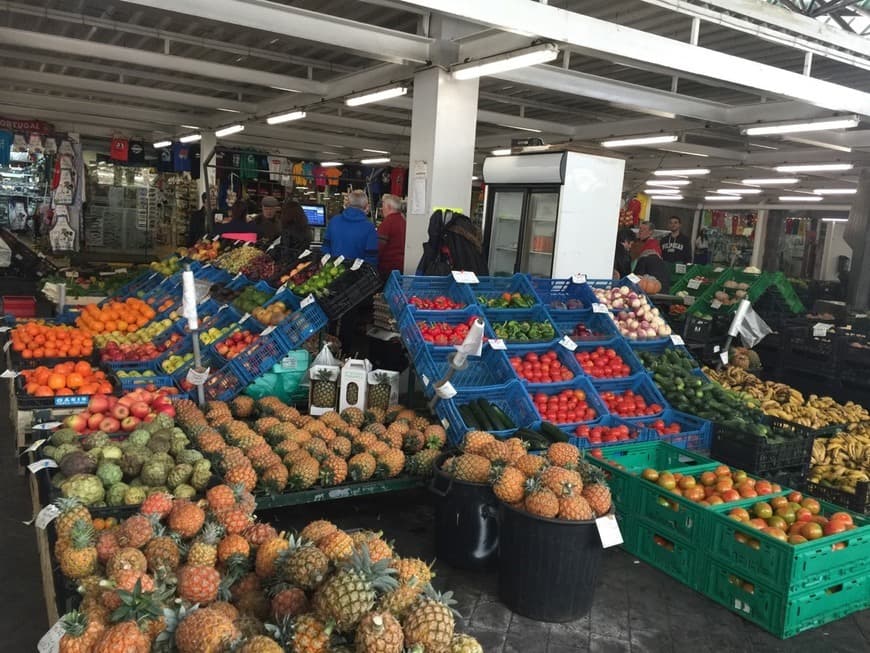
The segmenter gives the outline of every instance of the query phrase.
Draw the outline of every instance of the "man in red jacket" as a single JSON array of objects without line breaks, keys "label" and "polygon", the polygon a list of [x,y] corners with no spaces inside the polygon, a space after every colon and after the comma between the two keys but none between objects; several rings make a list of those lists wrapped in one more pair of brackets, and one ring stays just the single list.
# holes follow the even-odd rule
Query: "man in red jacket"
[{"label": "man in red jacket", "polygon": [[385,281],[393,270],[403,271],[405,243],[406,219],[401,212],[402,202],[399,197],[389,194],[384,194],[381,201],[384,218],[378,229],[378,264],[381,280]]}]

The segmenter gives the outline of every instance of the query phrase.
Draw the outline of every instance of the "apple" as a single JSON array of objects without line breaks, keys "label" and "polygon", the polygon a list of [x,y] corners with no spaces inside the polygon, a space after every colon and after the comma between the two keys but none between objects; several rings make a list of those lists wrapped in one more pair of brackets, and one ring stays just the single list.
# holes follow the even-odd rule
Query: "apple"
[{"label": "apple", "polygon": [[169,405],[160,407],[156,409],[157,412],[163,414],[167,415],[173,418],[177,415],[174,407],[170,403]]},{"label": "apple", "polygon": [[126,396],[120,398],[117,403],[118,405],[123,406],[128,409],[135,401],[128,395],[124,395]]},{"label": "apple", "polygon": [[171,400],[167,396],[163,395],[159,395],[154,398],[150,405],[153,410],[157,410],[164,407],[172,405]]},{"label": "apple", "polygon": [[109,434],[117,433],[120,429],[120,423],[117,418],[111,417],[105,417],[99,424],[99,429]]},{"label": "apple", "polygon": [[123,419],[121,423],[121,429],[126,432],[131,432],[136,429],[141,422],[139,418],[131,415]]},{"label": "apple", "polygon": [[138,401],[130,407],[130,414],[134,417],[140,419],[144,419],[150,412],[149,406],[146,402],[142,401]]},{"label": "apple", "polygon": [[105,394],[96,394],[91,396],[88,405],[88,410],[92,413],[105,413],[109,408],[109,403]]},{"label": "apple", "polygon": [[108,409],[110,409],[114,407],[117,403],[118,402],[118,398],[112,395],[106,397],[106,398],[108,402]]},{"label": "apple", "polygon": [[101,423],[105,416],[103,413],[94,413],[88,418],[87,423],[87,428],[90,430],[98,430]]},{"label": "apple", "polygon": [[150,412],[141,420],[145,423],[152,423],[156,416],[156,413]]},{"label": "apple", "polygon": [[77,415],[71,415],[66,418],[63,423],[64,427],[73,429],[78,433],[84,432],[88,425],[87,419],[78,413]]},{"label": "apple", "polygon": [[128,406],[123,404],[119,402],[119,403],[114,406],[111,412],[112,416],[119,421],[125,419],[130,414]]}]

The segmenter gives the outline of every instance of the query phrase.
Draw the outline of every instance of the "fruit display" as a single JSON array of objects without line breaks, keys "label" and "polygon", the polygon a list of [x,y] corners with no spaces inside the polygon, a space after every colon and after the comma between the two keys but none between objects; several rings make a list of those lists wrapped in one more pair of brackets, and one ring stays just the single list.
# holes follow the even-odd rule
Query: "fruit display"
[{"label": "fruit display", "polygon": [[486,308],[504,309],[521,308],[529,308],[533,306],[538,302],[536,296],[517,293],[512,293],[506,292],[493,297],[481,296],[477,298],[478,304]]},{"label": "fruit display", "polygon": [[595,426],[583,425],[579,425],[575,430],[574,434],[578,437],[587,439],[591,445],[606,444],[617,442],[629,441],[637,439],[639,434],[636,429],[631,428],[626,424],[620,424],[615,426],[593,425]]},{"label": "fruit display", "polygon": [[491,484],[494,494],[504,503],[538,517],[571,521],[586,521],[608,514],[612,508],[610,491],[601,472],[584,461],[578,448],[566,442],[550,444],[543,456],[528,453],[522,441],[518,438],[499,440],[489,433],[482,431],[473,431],[466,434],[459,454],[445,459],[441,469],[458,480],[473,483]]},{"label": "fruit display", "polygon": [[459,411],[466,425],[471,428],[492,431],[514,430],[517,426],[510,417],[501,408],[485,399],[480,398],[464,403],[458,406]]},{"label": "fruit display", "polygon": [[851,494],[855,494],[857,484],[861,482],[870,482],[870,425],[864,423],[851,425],[848,429],[829,438],[818,438],[814,441],[812,449],[811,466],[808,476],[809,481],[821,486],[834,488]]},{"label": "fruit display", "polygon": [[115,375],[120,379],[128,379],[149,378],[157,376],[157,372],[148,369],[142,370],[133,369],[131,370],[126,370],[123,369],[115,371]]},{"label": "fruit display", "polygon": [[69,326],[59,325],[48,325],[35,321],[30,321],[17,326],[10,331],[11,349],[25,359],[90,357],[93,352],[93,339],[87,331]]},{"label": "fruit display", "polygon": [[657,403],[653,402],[648,404],[646,398],[630,389],[623,392],[605,391],[598,392],[601,398],[607,406],[608,410],[613,414],[622,417],[637,417],[649,415],[656,415],[662,412],[663,407]]},{"label": "fruit display", "polygon": [[[733,469],[726,465],[720,465],[713,470],[704,471],[697,475],[646,468],[641,473],[642,478],[673,494],[680,496],[690,501],[706,506],[728,503],[754,497],[759,497],[781,492],[781,487],[766,480],[751,478],[745,471]],[[677,504],[662,496],[659,501],[660,505],[678,508]]]},{"label": "fruit display", "polygon": [[[804,497],[801,492],[794,491],[785,496],[774,497],[767,501],[761,501],[745,508],[733,508],[727,513],[729,518],[747,525],[770,537],[795,545],[799,545],[831,535],[843,533],[857,528],[848,512],[837,511],[824,515],[819,501],[810,497]],[[737,531],[734,538],[739,542],[758,550],[761,541]],[[832,545],[832,550],[839,550],[846,547],[846,543],[840,542]],[[750,593],[754,593],[754,588],[750,588]]]},{"label": "fruit display", "polygon": [[384,534],[366,530],[345,532],[327,520],[314,521],[290,537],[256,518],[252,495],[225,484],[210,489],[201,503],[157,493],[150,495],[139,512],[114,525],[97,519],[83,506],[65,503],[55,525],[59,540],[53,551],[63,575],[82,586],[80,606],[61,619],[65,632],[59,643],[60,652],[112,653],[160,650],[194,653],[237,651],[241,653],[326,653],[330,651],[400,653],[405,650],[441,652],[482,653],[483,649],[474,638],[456,632],[451,591],[440,594],[430,585],[435,573],[425,561],[400,556]]},{"label": "fruit display", "polygon": [[465,302],[458,302],[453,300],[448,297],[441,295],[431,298],[424,298],[414,295],[408,298],[408,304],[420,310],[458,310],[466,307]]},{"label": "fruit display", "polygon": [[589,328],[585,323],[579,321],[573,328],[568,335],[572,339],[581,341],[586,340],[605,340],[610,338],[612,335],[604,332],[599,332]]},{"label": "fruit display", "polygon": [[296,275],[291,277],[286,286],[298,296],[306,296],[310,294],[317,296],[325,294],[329,286],[345,273],[346,268],[343,263],[336,264],[336,259],[331,259],[310,274],[314,265],[309,265]]},{"label": "fruit display", "polygon": [[556,300],[551,301],[548,305],[549,308],[555,310],[578,310],[587,308],[587,306],[580,300],[574,298],[570,298],[566,300],[568,301]]},{"label": "fruit display", "polygon": [[195,261],[208,262],[212,261],[218,257],[221,245],[220,240],[201,239],[189,248],[179,248],[178,253],[179,257],[185,257]]},{"label": "fruit display", "polygon": [[595,293],[599,302],[614,311],[613,318],[621,334],[630,340],[641,340],[661,338],[671,335],[671,330],[662,317],[658,309],[650,305],[646,297],[633,291],[627,286],[620,286],[609,289],[595,289]]},{"label": "fruit display", "polygon": [[155,359],[171,348],[184,338],[180,333],[171,333],[164,341],[158,344],[151,342],[140,344],[123,343],[119,344],[111,339],[100,351],[100,362],[146,361]]},{"label": "fruit display", "polygon": [[162,261],[157,261],[150,263],[149,267],[154,271],[168,277],[180,271],[181,269],[181,264],[180,259],[177,255],[173,255]]},{"label": "fruit display", "polygon": [[105,373],[99,370],[94,370],[88,361],[69,361],[57,364],[50,368],[45,366],[22,370],[20,373],[24,381],[23,389],[26,394],[32,397],[54,397],[80,395],[93,395],[99,393],[111,393],[113,389],[111,384],[107,381]]},{"label": "fruit display", "polygon": [[578,389],[566,389],[557,394],[549,395],[543,392],[535,393],[532,398],[536,408],[543,419],[556,424],[567,424],[592,421],[598,417],[597,411],[588,403],[585,391]]},{"label": "fruit display", "polygon": [[176,402],[178,420],[186,432],[192,433],[199,449],[217,461],[217,470],[228,484],[242,484],[246,490],[266,494],[275,494],[373,480],[394,478],[405,472],[415,475],[430,475],[433,462],[447,441],[443,426],[431,424],[427,418],[400,406],[392,406],[387,410],[349,408],[339,413],[332,411],[315,418],[303,414],[272,396],[256,400],[243,394],[229,403],[209,402],[205,414],[189,399]]},{"label": "fruit display", "polygon": [[241,270],[242,274],[252,281],[267,280],[276,275],[277,271],[277,265],[270,255],[262,251],[259,255],[243,266]]},{"label": "fruit display", "polygon": [[843,404],[836,403],[831,397],[812,395],[806,398],[797,390],[785,384],[765,381],[739,367],[729,366],[720,372],[705,367],[704,372],[712,379],[724,386],[751,398],[765,414],[780,418],[815,429],[823,428],[832,425],[846,425],[870,420],[870,412],[860,405],[850,401]]},{"label": "fruit display", "polygon": [[152,421],[160,413],[172,418],[176,415],[171,399],[178,391],[173,388],[161,388],[151,391],[140,387],[119,397],[99,393],[91,397],[85,410],[69,416],[64,419],[63,425],[81,434],[99,430],[111,435],[131,432],[144,423]]},{"label": "fruit display", "polygon": [[533,384],[548,383],[558,383],[574,379],[574,372],[561,362],[556,351],[551,350],[539,355],[534,352],[529,352],[522,356],[514,356],[509,359],[518,377]]},{"label": "fruit display", "polygon": [[552,324],[548,321],[521,321],[511,320],[504,322],[493,322],[492,327],[496,337],[504,340],[507,342],[544,342],[551,341],[556,338],[556,333]]},{"label": "fruit display", "polygon": [[263,253],[256,248],[246,244],[242,246],[232,249],[222,254],[214,261],[214,265],[232,274],[237,274],[241,272],[243,268]]},{"label": "fruit display", "polygon": [[207,327],[207,322],[202,322],[200,325],[201,329],[206,328],[200,331],[199,337],[202,344],[207,346],[212,344],[221,339],[227,333],[235,327],[231,325],[222,328],[212,327]]},{"label": "fruit display", "polygon": [[165,360],[161,362],[161,368],[168,374],[172,374],[188,362],[194,359],[194,354],[191,352],[187,352],[182,354],[172,354]]},{"label": "fruit display", "polygon": [[265,326],[273,326],[278,324],[291,314],[292,310],[281,301],[276,301],[266,306],[256,306],[251,312],[252,317]]},{"label": "fruit display", "polygon": [[472,315],[466,322],[453,325],[443,322],[427,322],[421,321],[417,322],[417,326],[426,342],[438,346],[458,345],[462,343],[468,334],[471,326],[477,318]]},{"label": "fruit display", "polygon": [[255,286],[247,286],[241,292],[232,302],[233,306],[237,308],[242,314],[248,313],[252,313],[255,308],[260,307],[268,301],[274,296],[274,292],[259,289]]},{"label": "fruit display", "polygon": [[631,375],[631,368],[613,348],[607,348],[600,346],[591,351],[575,352],[575,358],[587,375],[597,378],[621,378]]},{"label": "fruit display", "polygon": [[93,339],[96,346],[100,348],[106,347],[109,343],[113,343],[119,346],[127,344],[146,344],[153,341],[161,334],[165,332],[172,327],[175,323],[172,318],[168,317],[161,320],[152,321],[134,332],[130,333],[115,332],[95,335]]},{"label": "fruit display", "polygon": [[130,297],[125,300],[111,300],[105,303],[102,307],[92,304],[85,306],[76,321],[78,327],[91,334],[109,334],[118,335],[126,333],[132,333],[144,326],[155,317],[156,311],[144,301],[134,297]]},{"label": "fruit display", "polygon": [[[63,274],[45,277],[45,283],[64,284],[66,288],[65,292],[67,298],[89,297],[103,297],[111,295],[121,287],[134,279],[139,273],[138,269],[119,273],[115,273],[111,271],[100,274],[95,274],[80,272],[74,277],[75,271],[65,270]],[[42,292],[46,292],[45,285]]]},{"label": "fruit display", "polygon": [[320,259],[310,259],[305,261],[301,261],[280,277],[281,284],[287,284],[289,288],[292,285],[300,285],[310,279],[320,267]]},{"label": "fruit display", "polygon": [[209,289],[209,297],[217,302],[221,304],[230,304],[242,293],[242,289],[231,289],[225,283],[218,282],[211,285]]},{"label": "fruit display", "polygon": [[236,357],[243,352],[246,348],[257,340],[259,336],[248,330],[239,330],[232,333],[215,345],[215,351],[225,359],[230,360]]}]

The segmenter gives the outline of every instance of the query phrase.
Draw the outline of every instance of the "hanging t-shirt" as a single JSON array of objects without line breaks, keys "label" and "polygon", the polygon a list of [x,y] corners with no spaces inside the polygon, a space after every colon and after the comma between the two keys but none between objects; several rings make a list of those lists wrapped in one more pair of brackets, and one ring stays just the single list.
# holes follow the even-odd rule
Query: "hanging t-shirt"
[{"label": "hanging t-shirt", "polygon": [[158,158],[157,169],[161,172],[173,172],[174,170],[172,149],[168,148],[161,148],[158,153]]},{"label": "hanging t-shirt", "polygon": [[191,179],[198,180],[201,175],[201,145],[197,143],[190,147],[191,175]]},{"label": "hanging t-shirt", "polygon": [[145,159],[145,149],[144,142],[140,140],[130,140],[128,150],[128,162],[133,163],[144,163]]},{"label": "hanging t-shirt", "polygon": [[175,172],[189,172],[191,169],[190,146],[179,142],[172,145],[173,168]]},{"label": "hanging t-shirt", "polygon": [[326,168],[321,166],[317,166],[313,168],[314,182],[316,186],[322,188],[327,185]]},{"label": "hanging t-shirt", "polygon": [[29,134],[28,145],[28,149],[29,153],[34,154],[38,154],[43,152],[43,145],[41,133],[33,132]]},{"label": "hanging t-shirt", "polygon": [[391,171],[390,193],[398,197],[405,197],[406,193],[405,191],[406,185],[405,186],[407,169],[403,167],[394,167]]},{"label": "hanging t-shirt", "polygon": [[129,141],[124,138],[113,138],[111,142],[110,159],[124,162],[128,161],[129,155]]},{"label": "hanging t-shirt", "polygon": [[27,144],[24,135],[17,132],[14,136],[13,142],[14,150],[17,152],[27,152]]},{"label": "hanging t-shirt", "polygon": [[327,178],[328,185],[335,187],[339,186],[340,180],[342,173],[340,169],[336,167],[330,167],[325,170],[325,175]]},{"label": "hanging t-shirt", "polygon": [[296,162],[292,167],[293,181],[293,185],[307,187],[308,181],[304,176],[304,162]]},{"label": "hanging t-shirt", "polygon": [[239,171],[239,175],[242,180],[251,179],[256,179],[258,175],[257,170],[257,156],[253,153],[243,153],[240,158]]},{"label": "hanging t-shirt", "polygon": [[269,156],[268,160],[269,180],[275,182],[280,182],[282,166],[285,160],[283,157]]},{"label": "hanging t-shirt", "polygon": [[313,172],[315,167],[314,163],[310,162],[303,162],[303,175],[306,179],[306,184],[308,185],[312,184],[314,180],[314,176]]},{"label": "hanging t-shirt", "polygon": [[0,131],[0,165],[5,166],[9,164],[11,150],[13,137],[12,133],[8,131]]},{"label": "hanging t-shirt", "polygon": [[58,150],[58,146],[54,137],[46,137],[44,145],[44,152],[48,155],[52,154],[56,154]]}]

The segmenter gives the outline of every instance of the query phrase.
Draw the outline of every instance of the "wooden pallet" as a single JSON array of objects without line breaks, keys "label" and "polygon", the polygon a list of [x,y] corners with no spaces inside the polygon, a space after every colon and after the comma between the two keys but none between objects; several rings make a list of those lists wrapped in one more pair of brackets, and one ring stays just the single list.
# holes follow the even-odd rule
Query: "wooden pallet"
[{"label": "wooden pallet", "polygon": [[[59,616],[57,605],[57,597],[54,579],[54,572],[49,539],[47,531],[34,526],[41,571],[43,592],[49,626],[58,620]],[[43,507],[40,502],[38,486],[35,475],[29,474],[29,486],[31,494],[33,516],[35,517]]]}]

